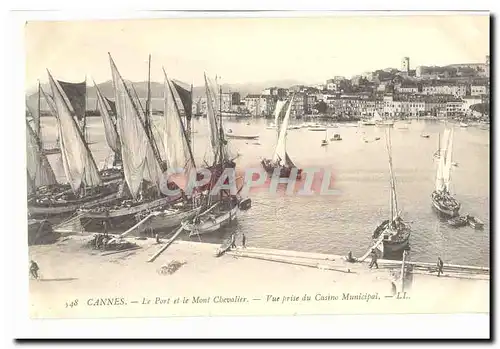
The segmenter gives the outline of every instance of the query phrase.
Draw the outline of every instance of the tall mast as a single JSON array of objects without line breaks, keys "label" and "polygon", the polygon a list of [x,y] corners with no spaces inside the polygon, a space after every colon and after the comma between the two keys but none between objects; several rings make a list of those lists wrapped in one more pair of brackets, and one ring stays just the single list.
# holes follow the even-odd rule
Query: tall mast
[{"label": "tall mast", "polygon": [[86,142],[88,141],[86,125],[86,114],[88,102],[87,97],[88,99],[87,88],[87,76],[85,76],[85,103],[83,112],[83,116],[82,133],[83,134],[84,142]]},{"label": "tall mast", "polygon": [[391,222],[394,218],[394,210],[398,215],[398,209],[396,191],[394,176],[393,172],[392,155],[392,148],[390,136],[390,129],[387,129],[386,138],[386,145],[388,153],[389,164],[390,176],[390,186],[391,184],[390,192],[391,214],[390,212],[391,218]]},{"label": "tall mast", "polygon": [[42,149],[42,145],[41,124],[41,119],[40,121],[41,113],[41,85],[39,80],[38,82],[38,91],[37,112],[37,116],[38,117],[34,118],[35,124],[35,130],[38,138],[40,149]]},{"label": "tall mast", "polygon": [[189,146],[192,147],[192,137],[193,139],[192,130],[192,118],[193,98],[193,84],[191,84],[190,89],[190,98],[188,110],[185,111],[186,115],[187,134],[187,138]]},{"label": "tall mast", "polygon": [[219,119],[219,123],[220,141],[219,139],[220,147],[220,158],[221,166],[223,163],[223,139],[224,139],[222,123],[222,86],[220,86],[219,89],[219,99],[220,103],[219,107],[220,111]]},{"label": "tall mast", "polygon": [[151,123],[150,117],[151,105],[151,81],[150,77],[151,69],[151,54],[149,54],[148,63],[148,76],[147,93],[147,97],[145,115],[145,120],[146,132],[149,138],[152,136]]}]

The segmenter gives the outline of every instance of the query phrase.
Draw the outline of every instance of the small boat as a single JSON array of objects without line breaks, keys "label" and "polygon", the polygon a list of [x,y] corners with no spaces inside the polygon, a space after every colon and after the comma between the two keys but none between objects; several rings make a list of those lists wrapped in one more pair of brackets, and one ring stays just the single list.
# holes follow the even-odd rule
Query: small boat
[{"label": "small boat", "polygon": [[398,126],[398,129],[404,130],[408,130],[409,129],[408,126],[404,126],[406,125],[402,126]]},{"label": "small boat", "polygon": [[341,141],[342,139],[340,135],[341,134],[334,134],[334,136],[329,140],[334,141]]},{"label": "small boat", "polygon": [[458,167],[458,163],[456,162],[452,162],[451,165],[455,167]]},{"label": "small boat", "polygon": [[345,124],[345,127],[357,127],[360,125],[352,123],[347,123],[349,124]]},{"label": "small boat", "polygon": [[390,130],[388,130],[386,135],[387,139],[387,143],[386,143],[389,160],[390,186],[389,194],[390,200],[390,217],[382,222],[375,230],[372,235],[374,246],[371,248],[380,250],[381,258],[386,259],[394,259],[398,260],[402,258],[404,251],[408,249],[412,229],[409,223],[404,220],[401,215],[401,212],[398,208],[397,191],[396,193],[395,178],[392,163],[392,147],[390,137]]},{"label": "small boat", "polygon": [[61,149],[59,147],[56,147],[52,148],[47,148],[42,150],[43,154],[46,155],[50,155],[57,154],[61,153]]},{"label": "small boat", "polygon": [[246,125],[250,125],[252,123],[248,122],[247,121]]},{"label": "small boat", "polygon": [[321,146],[327,146],[329,144],[328,139],[328,131],[325,130],[325,139],[322,140]]},{"label": "small boat", "polygon": [[286,139],[289,120],[294,97],[292,96],[291,100],[287,101],[278,101],[275,108],[275,115],[276,125],[279,121],[279,116],[286,110],[284,118],[279,130],[277,141],[272,159],[262,159],[261,164],[267,173],[273,176],[275,172],[278,173],[280,178],[289,178],[296,168],[296,173],[294,176],[299,179],[301,178],[302,169],[296,167],[292,160],[290,158],[286,150]]},{"label": "small boat", "polygon": [[459,216],[452,218],[447,221],[450,226],[455,227],[462,227],[467,225],[469,221],[468,218],[468,216]]},{"label": "small boat", "polygon": [[226,133],[226,137],[228,138],[235,139],[243,139],[254,140],[259,138],[259,135],[237,135],[232,133],[232,130],[229,129]]},{"label": "small boat", "polygon": [[469,125],[463,122],[460,122],[459,126],[460,124],[460,127],[465,128],[469,127],[467,126]]},{"label": "small boat", "polygon": [[189,231],[189,237],[210,233],[218,230],[236,220],[240,212],[240,199],[234,195],[222,199],[203,212],[196,216],[191,220],[185,221],[181,224],[184,230]]},{"label": "small boat", "polygon": [[453,130],[446,129],[442,138],[441,153],[438,165],[435,185],[435,189],[431,195],[431,199],[433,206],[439,214],[453,218],[459,216],[459,212],[461,205],[459,201],[453,197],[450,192],[452,155],[453,139]]},{"label": "small boat", "polygon": [[300,129],[301,127],[297,125],[292,125],[294,126],[290,126],[289,125],[288,130],[293,130]]},{"label": "small boat", "polygon": [[478,218],[473,216],[467,215],[467,219],[468,223],[472,228],[477,229],[481,229],[484,227],[484,223],[479,219]]},{"label": "small boat", "polygon": [[325,131],[328,129],[320,125],[315,125],[308,128],[309,131]]},{"label": "small boat", "polygon": [[429,138],[430,136],[430,135],[426,133],[422,133],[420,136],[423,138]]}]

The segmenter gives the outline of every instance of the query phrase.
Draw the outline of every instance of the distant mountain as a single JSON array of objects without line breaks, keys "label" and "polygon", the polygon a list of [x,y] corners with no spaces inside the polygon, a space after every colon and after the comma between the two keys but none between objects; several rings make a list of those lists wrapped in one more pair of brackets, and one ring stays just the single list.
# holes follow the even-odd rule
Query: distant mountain
[{"label": "distant mountain", "polygon": [[[258,94],[268,87],[275,87],[288,88],[295,85],[306,85],[305,83],[290,79],[286,80],[272,80],[264,82],[255,83],[233,84],[222,84],[222,88],[223,92],[239,92],[242,99],[248,94]],[[102,94],[109,98],[114,98],[114,91],[112,81],[110,80],[97,85]],[[147,97],[147,84],[146,80],[141,82],[133,82],[134,89],[138,96],[142,99]],[[151,94],[152,98],[163,98],[163,83],[155,82],[151,82]],[[27,99],[30,106],[37,106],[38,95],[37,91],[33,92],[33,88],[27,96]],[[205,95],[205,86],[197,86],[193,88],[193,94],[195,99]],[[94,85],[89,85],[87,88],[87,95],[89,100],[96,100],[96,89]],[[43,90],[51,95],[51,92],[49,84],[42,84]],[[94,103],[89,103],[89,107],[95,105],[95,101]]]}]

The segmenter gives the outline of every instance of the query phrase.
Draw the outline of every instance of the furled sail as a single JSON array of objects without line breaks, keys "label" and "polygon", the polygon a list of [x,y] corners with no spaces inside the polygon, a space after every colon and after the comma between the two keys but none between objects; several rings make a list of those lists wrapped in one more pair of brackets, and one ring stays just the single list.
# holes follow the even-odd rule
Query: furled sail
[{"label": "furled sail", "polygon": [[278,139],[274,154],[272,160],[274,163],[279,162],[283,165],[282,161],[288,163],[290,159],[287,155],[286,150],[286,138],[290,115],[294,97],[292,97],[290,101],[284,118],[280,128]]},{"label": "furled sail", "polygon": [[174,94],[173,87],[164,71],[165,76],[164,87],[164,120],[165,124],[164,141],[165,152],[167,159],[167,163],[170,168],[180,168],[184,169],[185,173],[189,173],[190,169],[195,169],[195,163],[185,130]]},{"label": "furled sail", "polygon": [[27,171],[29,178],[29,180],[33,190],[41,186],[57,184],[55,175],[46,156],[42,152],[38,138],[28,121],[26,121],[26,131],[27,153]]},{"label": "furled sail", "polygon": [[94,159],[87,145],[84,140],[82,133],[71,114],[69,107],[65,100],[63,91],[49,73],[49,78],[55,106],[57,113],[58,127],[59,131],[61,152],[65,174],[74,192],[78,192],[82,186],[88,186],[92,187],[100,185],[102,182]]},{"label": "furled sail", "polygon": [[159,185],[162,175],[159,159],[155,155],[151,139],[147,135],[143,121],[140,116],[138,109],[130,92],[110,55],[110,62],[115,93],[115,100],[117,111],[117,128],[121,145],[122,159],[125,178],[131,194],[135,198],[137,197],[141,188],[143,181],[145,180]]},{"label": "furled sail", "polygon": [[103,122],[105,133],[105,137],[108,144],[115,154],[121,154],[121,147],[116,127],[115,121],[110,114],[111,107],[108,102],[108,99],[104,97],[97,86],[95,85],[97,93],[97,102],[98,106]]}]

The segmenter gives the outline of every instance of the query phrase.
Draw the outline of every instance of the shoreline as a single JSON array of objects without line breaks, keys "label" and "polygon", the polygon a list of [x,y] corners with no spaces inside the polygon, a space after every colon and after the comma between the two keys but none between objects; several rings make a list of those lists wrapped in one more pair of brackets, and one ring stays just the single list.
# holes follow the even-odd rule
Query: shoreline
[{"label": "shoreline", "polygon": [[[214,257],[219,245],[201,242],[175,241],[153,262],[146,262],[164,245],[155,243],[154,239],[139,240],[129,239],[141,248],[113,253],[94,250],[83,246],[90,237],[73,235],[67,237],[52,245],[29,246],[30,257],[40,265],[40,280],[30,280],[30,315],[34,318],[55,318],[165,316],[341,314],[429,313],[489,312],[489,269],[478,271],[458,271],[445,264],[444,275],[438,278],[430,266],[422,268],[414,266],[412,272],[407,274],[403,290],[397,280],[401,269],[401,262],[395,261],[379,260],[379,269],[368,269],[368,261],[348,264],[341,255],[266,249],[254,247],[238,248],[219,257]],[[175,262],[179,268],[171,274],[164,273],[166,266]],[[392,282],[398,283],[397,289],[400,293],[392,297]],[[78,306],[67,306],[77,299]]]}]

